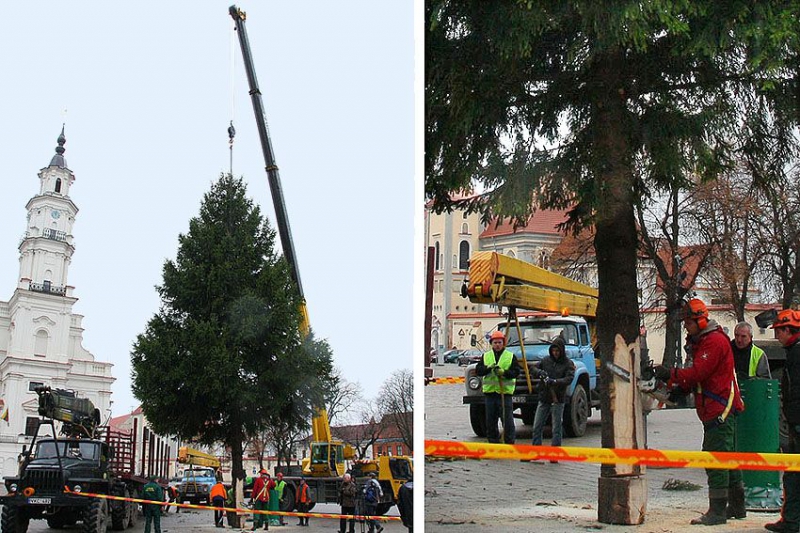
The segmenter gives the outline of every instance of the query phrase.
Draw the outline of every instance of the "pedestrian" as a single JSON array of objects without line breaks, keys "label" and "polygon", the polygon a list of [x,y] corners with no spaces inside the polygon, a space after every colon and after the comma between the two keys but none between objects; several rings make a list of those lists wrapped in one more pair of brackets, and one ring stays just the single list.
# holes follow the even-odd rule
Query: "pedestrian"
[{"label": "pedestrian", "polygon": [[227,496],[227,492],[224,485],[221,481],[218,481],[212,488],[210,492],[210,497],[212,505],[215,509],[214,514],[214,522],[216,527],[224,527],[223,523],[225,502]]},{"label": "pedestrian", "polygon": [[506,336],[500,331],[494,331],[490,336],[491,350],[487,351],[476,367],[476,374],[484,378],[482,388],[485,399],[485,409],[486,431],[488,442],[493,443],[501,442],[497,426],[498,419],[502,419],[503,429],[503,442],[507,444],[513,444],[515,440],[515,424],[513,416],[513,406],[512,399],[520,369],[517,359],[512,353],[505,349]]},{"label": "pedestrian", "polygon": [[[357,488],[355,483],[352,479],[351,474],[346,473],[339,488],[339,503],[341,507],[341,514],[353,516],[355,515]],[[347,520],[343,515],[340,519],[339,533],[346,533]],[[354,518],[349,518],[349,533],[354,533],[355,529],[355,523]]]},{"label": "pedestrian", "polygon": [[157,502],[152,504],[143,504],[143,512],[145,519],[145,524],[144,533],[150,533],[151,527],[151,520],[154,526],[155,533],[161,533],[160,521],[161,515],[161,504],[164,500],[164,493],[162,487],[155,482],[155,476],[151,476],[148,483],[142,488],[142,499]]},{"label": "pedestrian", "polygon": [[[267,511],[268,509],[270,494],[269,495],[271,478],[265,469],[259,470],[259,477],[254,480],[251,496],[251,501],[254,511]],[[253,523],[252,530],[254,531],[264,525],[265,530],[269,530],[269,516],[258,512],[255,512],[253,516]]]},{"label": "pedestrian", "polygon": [[[657,378],[685,392],[694,391],[696,413],[703,424],[703,451],[714,451],[731,452],[735,450],[736,416],[730,416],[744,409],[735,374],[733,355],[730,341],[722,329],[710,316],[704,301],[694,298],[684,305],[680,313],[686,332],[693,359],[692,367],[668,369],[659,364],[654,370]],[[707,469],[709,508],[707,512],[690,522],[695,525],[714,525],[726,523],[728,512],[735,516],[744,514],[744,492],[740,470]]]},{"label": "pedestrian", "polygon": [[734,329],[734,338],[731,343],[733,352],[736,372],[738,381],[759,377],[760,378],[771,379],[771,374],[767,358],[763,350],[754,344],[752,340],[753,332],[752,326],[747,322],[742,321],[737,324]]},{"label": "pedestrian", "polygon": [[[277,480],[275,484],[275,488],[277,495],[277,510],[280,511],[280,506],[283,498],[283,494],[286,484],[286,483],[283,479],[283,473],[279,471],[276,475]],[[286,526],[283,515],[278,515],[278,526]]]},{"label": "pedestrian", "polygon": [[402,523],[407,529],[409,533],[413,533],[413,480],[411,478],[401,485],[398,491],[398,498],[397,505],[401,518]]},{"label": "pedestrian", "polygon": [[[800,326],[800,311],[790,309],[786,309],[779,312],[775,321],[770,327],[774,329],[776,337],[786,351],[786,359],[781,380],[781,406],[787,423],[788,439],[782,447],[782,453],[793,454],[800,453],[800,384]],[[800,531],[800,472],[783,472],[783,504],[778,522],[766,524],[764,527],[768,530],[781,533],[795,533]]]},{"label": "pedestrian", "polygon": [[[548,416],[552,416],[552,446],[561,446],[562,438],[564,404],[567,388],[572,383],[575,372],[574,362],[566,356],[565,343],[561,336],[554,338],[549,348],[549,355],[541,360],[539,368],[539,376],[542,380],[539,390],[539,397],[534,419],[532,445],[541,445],[543,428]],[[550,461],[554,463],[558,461]]]},{"label": "pedestrian", "polygon": [[[295,497],[295,501],[298,512],[303,513],[308,512],[312,501],[309,488],[304,477],[301,476],[300,482]],[[309,516],[299,516],[298,526],[309,526]]]},{"label": "pedestrian", "polygon": [[374,517],[377,516],[377,506],[383,496],[383,491],[377,479],[377,472],[371,471],[364,487],[364,496],[365,512],[368,517],[367,521],[369,533],[374,533],[377,527],[377,533],[383,532],[384,528]]}]

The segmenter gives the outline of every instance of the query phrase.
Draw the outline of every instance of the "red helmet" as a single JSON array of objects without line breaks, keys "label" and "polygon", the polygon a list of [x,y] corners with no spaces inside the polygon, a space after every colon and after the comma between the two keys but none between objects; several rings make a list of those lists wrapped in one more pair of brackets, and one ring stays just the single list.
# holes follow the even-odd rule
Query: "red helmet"
[{"label": "red helmet", "polygon": [[786,309],[779,312],[775,321],[769,328],[778,328],[786,326],[800,328],[800,312],[792,309]]},{"label": "red helmet", "polygon": [[497,339],[501,339],[501,340],[505,341],[505,336],[501,331],[497,330],[491,333],[490,337],[490,341],[493,341]]}]

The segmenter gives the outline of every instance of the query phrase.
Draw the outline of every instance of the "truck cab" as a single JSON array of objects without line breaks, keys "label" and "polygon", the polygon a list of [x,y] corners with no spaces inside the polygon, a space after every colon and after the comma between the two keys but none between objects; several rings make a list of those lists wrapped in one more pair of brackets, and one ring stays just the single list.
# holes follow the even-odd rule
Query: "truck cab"
[{"label": "truck cab", "polygon": [[[518,417],[527,425],[532,425],[537,404],[541,380],[534,377],[541,360],[549,355],[549,346],[556,337],[564,339],[566,354],[575,364],[575,376],[568,388],[564,416],[564,433],[570,437],[578,437],[585,433],[587,421],[593,407],[599,409],[600,399],[597,390],[597,370],[595,354],[592,344],[589,325],[583,317],[553,315],[520,319],[519,326],[522,336],[522,341],[514,324],[508,330],[506,347],[521,363],[523,347],[533,389],[529,391],[524,370],[518,378],[513,399],[515,410],[519,409]],[[466,394],[462,402],[470,406],[470,419],[473,430],[477,436],[485,437],[485,400],[482,390],[482,379],[475,372],[477,364],[470,364],[465,371]],[[507,322],[498,324],[498,331],[506,332]]]},{"label": "truck cab", "polygon": [[197,504],[205,502],[210,502],[210,495],[211,489],[217,481],[216,472],[213,468],[209,467],[200,468],[194,467],[183,470],[183,476],[178,488],[178,497],[180,502],[189,501],[190,503]]}]

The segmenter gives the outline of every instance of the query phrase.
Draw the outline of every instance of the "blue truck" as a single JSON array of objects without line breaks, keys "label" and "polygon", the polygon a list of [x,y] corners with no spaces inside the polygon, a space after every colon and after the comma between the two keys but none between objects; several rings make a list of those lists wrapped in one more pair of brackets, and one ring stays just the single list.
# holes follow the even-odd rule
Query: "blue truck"
[{"label": "blue truck", "polygon": [[[507,348],[521,363],[523,346],[530,376],[531,386],[530,391],[524,370],[518,378],[513,399],[515,415],[527,425],[532,425],[538,401],[541,380],[535,377],[540,360],[547,356],[551,342],[559,335],[565,340],[567,356],[574,362],[576,369],[574,378],[568,389],[564,415],[564,434],[568,437],[580,437],[585,433],[588,419],[593,408],[600,409],[597,359],[592,345],[591,330],[583,317],[555,315],[519,319],[519,326],[522,333],[522,343],[514,324],[509,328]],[[482,378],[476,375],[476,364],[470,364],[465,371],[465,382],[466,392],[462,403],[469,405],[471,427],[478,437],[486,437],[485,398],[482,391]],[[506,333],[507,322],[498,324],[498,330]]]}]

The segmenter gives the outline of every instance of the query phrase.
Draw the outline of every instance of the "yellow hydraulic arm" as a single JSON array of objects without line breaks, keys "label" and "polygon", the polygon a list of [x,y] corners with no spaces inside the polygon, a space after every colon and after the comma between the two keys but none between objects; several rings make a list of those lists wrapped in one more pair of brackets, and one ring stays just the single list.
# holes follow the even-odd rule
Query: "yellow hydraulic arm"
[{"label": "yellow hydraulic arm", "polygon": [[177,460],[181,463],[192,465],[205,466],[219,469],[221,465],[220,461],[216,456],[188,447],[184,446],[179,448]]},{"label": "yellow hydraulic arm", "polygon": [[486,303],[518,308],[562,313],[566,310],[571,314],[595,319],[596,313],[598,293],[597,289],[549,271],[527,262],[489,251],[482,251],[471,255],[467,291],[470,301],[478,303]]},{"label": "yellow hydraulic arm", "polygon": [[326,409],[318,409],[312,419],[312,439],[316,442],[332,442],[332,437]]}]

